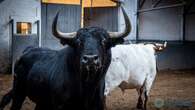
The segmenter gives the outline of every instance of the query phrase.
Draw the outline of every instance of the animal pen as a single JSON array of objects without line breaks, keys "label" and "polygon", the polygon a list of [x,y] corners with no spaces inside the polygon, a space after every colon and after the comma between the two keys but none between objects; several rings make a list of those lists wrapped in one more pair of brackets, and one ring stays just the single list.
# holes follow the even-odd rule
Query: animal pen
[{"label": "animal pen", "polygon": [[[195,39],[195,0],[120,0],[124,8],[131,23],[131,32],[120,45],[152,45],[157,46],[166,42],[167,42],[166,48],[161,51],[155,52],[156,68],[157,72],[150,90],[147,105],[147,110],[195,110]],[[52,32],[53,21],[57,13],[59,12],[58,23],[58,29],[63,32],[67,33],[76,31],[81,28],[94,27],[98,27],[103,28],[109,32],[121,32],[126,26],[122,11],[120,5],[111,0],[0,0],[0,102],[5,94],[13,87],[14,65],[29,48],[45,48],[58,51],[67,47],[67,44],[62,45]],[[124,91],[120,89],[120,85],[117,85],[114,90],[110,91],[106,96],[106,101],[105,108],[109,110],[133,110],[137,109],[138,96],[136,89],[125,89]],[[23,102],[22,110],[35,110],[36,104],[27,97],[24,103]],[[146,55],[136,55],[135,53],[136,58],[126,59],[131,65],[137,65],[137,63],[133,64],[131,63],[136,60],[137,56],[143,56],[147,58]],[[120,78],[116,77],[109,82],[113,83]],[[10,103],[4,110],[9,110],[11,105]],[[112,61],[120,59],[120,57],[115,59],[114,55]],[[132,51],[128,56],[135,55]],[[139,58],[145,61],[148,61],[148,59]],[[120,71],[122,68],[116,68],[116,70]],[[131,70],[128,74],[132,74],[133,70]],[[140,77],[144,73],[140,72]],[[152,65],[148,63],[148,67]],[[129,81],[131,78],[129,75]],[[136,52],[139,51],[137,48]],[[137,62],[141,65],[142,63]]]}]

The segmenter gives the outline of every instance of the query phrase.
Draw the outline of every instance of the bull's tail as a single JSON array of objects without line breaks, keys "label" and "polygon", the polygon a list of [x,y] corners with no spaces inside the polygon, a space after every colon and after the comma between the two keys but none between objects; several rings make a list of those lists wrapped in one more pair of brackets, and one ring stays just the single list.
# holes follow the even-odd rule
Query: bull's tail
[{"label": "bull's tail", "polygon": [[13,97],[13,89],[11,90],[5,95],[3,97],[0,103],[0,110],[3,110],[6,105],[10,103],[10,102]]},{"label": "bull's tail", "polygon": [[167,46],[167,42],[164,42],[164,44],[157,43],[153,43],[154,47],[154,50],[157,52],[163,51]]}]

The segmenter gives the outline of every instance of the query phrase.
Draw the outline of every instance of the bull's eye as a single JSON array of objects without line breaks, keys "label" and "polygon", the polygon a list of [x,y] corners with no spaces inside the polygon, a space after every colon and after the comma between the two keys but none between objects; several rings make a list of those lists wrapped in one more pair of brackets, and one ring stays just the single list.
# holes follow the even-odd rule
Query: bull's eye
[{"label": "bull's eye", "polygon": [[87,61],[87,57],[85,56],[83,56],[83,60]]},{"label": "bull's eye", "polygon": [[78,39],[76,39],[76,42],[77,46],[81,46],[81,41]]},{"label": "bull's eye", "polygon": [[94,60],[98,60],[98,56],[94,56]]},{"label": "bull's eye", "polygon": [[101,41],[101,45],[103,45],[103,47],[106,43],[106,39],[104,39]]}]

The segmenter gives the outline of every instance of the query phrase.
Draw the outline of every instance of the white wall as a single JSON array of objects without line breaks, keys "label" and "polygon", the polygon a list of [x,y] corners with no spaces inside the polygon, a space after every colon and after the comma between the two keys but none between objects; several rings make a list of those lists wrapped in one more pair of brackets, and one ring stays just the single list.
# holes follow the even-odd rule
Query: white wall
[{"label": "white wall", "polygon": [[[0,73],[6,72],[8,65],[10,61],[11,44],[10,23],[9,25],[10,18],[23,19],[28,19],[29,17],[32,19],[40,19],[41,13],[41,4],[40,0],[4,0],[4,1],[0,3]],[[33,24],[33,33],[37,33],[35,32],[37,29],[36,24]]]}]

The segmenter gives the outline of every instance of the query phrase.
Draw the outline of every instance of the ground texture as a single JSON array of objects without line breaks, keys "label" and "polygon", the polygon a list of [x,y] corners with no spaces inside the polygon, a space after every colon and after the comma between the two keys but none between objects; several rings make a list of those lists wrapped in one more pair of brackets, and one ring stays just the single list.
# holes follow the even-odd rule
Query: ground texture
[{"label": "ground texture", "polygon": [[[195,110],[195,70],[188,70],[172,71],[168,70],[166,71],[162,71],[158,72],[157,76],[152,89],[150,95],[148,103],[148,110]],[[137,101],[137,94],[136,90],[126,90],[124,94],[120,91],[121,90],[117,88],[108,96],[107,97],[107,109],[110,110],[135,110],[135,108]],[[12,79],[11,75],[0,75],[0,100],[4,94],[11,88],[12,84]],[[24,102],[22,110],[33,110],[35,105],[29,100],[28,99]],[[9,110],[9,106],[7,106],[5,110]]]}]

